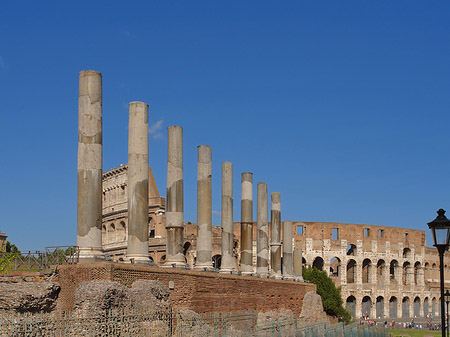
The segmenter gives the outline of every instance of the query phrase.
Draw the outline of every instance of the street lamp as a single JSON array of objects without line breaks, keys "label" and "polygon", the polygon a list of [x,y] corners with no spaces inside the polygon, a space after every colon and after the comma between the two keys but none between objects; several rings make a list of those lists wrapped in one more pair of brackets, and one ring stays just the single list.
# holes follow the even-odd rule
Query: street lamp
[{"label": "street lamp", "polygon": [[450,233],[450,220],[444,215],[446,210],[440,209],[437,211],[438,215],[434,221],[428,223],[429,229],[431,230],[435,247],[437,248],[439,254],[440,266],[440,281],[441,303],[441,315],[442,337],[445,337],[445,316],[444,293],[444,252],[448,249],[449,245]]},{"label": "street lamp", "polygon": [[446,305],[447,312],[446,316],[447,320],[447,337],[449,336],[449,309],[450,295],[450,291],[447,289],[444,295],[444,297]]}]

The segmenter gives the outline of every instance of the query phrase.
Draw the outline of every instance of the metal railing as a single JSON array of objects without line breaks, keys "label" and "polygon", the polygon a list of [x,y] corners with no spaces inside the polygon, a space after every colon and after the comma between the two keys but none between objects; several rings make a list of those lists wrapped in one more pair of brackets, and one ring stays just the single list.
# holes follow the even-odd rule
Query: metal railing
[{"label": "metal railing", "polygon": [[308,324],[302,324],[296,319],[286,319],[280,320],[274,319],[258,322],[258,315],[254,312],[245,312],[201,314],[165,311],[161,312],[147,312],[123,310],[98,312],[94,314],[90,313],[56,313],[22,314],[7,312],[0,312],[0,336],[23,337],[46,336],[50,337],[77,336],[95,337],[100,336],[139,336],[172,337],[208,336],[219,337],[227,336],[244,337],[316,337],[320,336],[341,337],[383,337],[387,335],[385,329],[372,326],[355,324],[347,325],[340,323],[331,325],[323,322]]}]

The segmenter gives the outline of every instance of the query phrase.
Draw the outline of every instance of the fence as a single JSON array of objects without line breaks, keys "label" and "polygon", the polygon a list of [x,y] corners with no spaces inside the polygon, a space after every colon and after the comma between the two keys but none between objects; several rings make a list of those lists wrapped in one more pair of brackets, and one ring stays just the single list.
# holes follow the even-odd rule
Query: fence
[{"label": "fence", "polygon": [[71,313],[21,314],[6,312],[0,312],[0,336],[23,337],[38,337],[45,336],[52,337],[75,336],[86,337],[117,336],[188,337],[196,337],[205,336],[222,337],[226,336],[237,337],[257,336],[262,337],[314,337],[319,336],[342,337],[386,337],[385,329],[372,326],[355,324],[346,326],[341,323],[330,325],[323,322],[311,324],[301,324],[295,319],[273,320],[258,320],[258,313],[248,311],[231,313],[197,314],[190,311],[139,312],[135,311],[120,310],[118,311],[105,311],[95,315]]},{"label": "fence", "polygon": [[0,261],[8,266],[3,266],[6,271],[42,271],[63,263],[77,263],[79,256],[79,246],[54,246],[52,247],[46,247],[45,252],[37,251],[30,251],[26,253],[0,253]]}]

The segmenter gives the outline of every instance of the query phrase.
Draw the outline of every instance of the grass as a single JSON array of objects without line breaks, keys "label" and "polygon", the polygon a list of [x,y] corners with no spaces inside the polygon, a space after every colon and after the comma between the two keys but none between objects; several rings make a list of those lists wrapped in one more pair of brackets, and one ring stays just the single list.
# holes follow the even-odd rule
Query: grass
[{"label": "grass", "polygon": [[412,329],[388,329],[387,331],[388,333],[392,333],[394,337],[399,336],[422,337],[425,336],[441,337],[442,335],[441,331],[420,330]]}]

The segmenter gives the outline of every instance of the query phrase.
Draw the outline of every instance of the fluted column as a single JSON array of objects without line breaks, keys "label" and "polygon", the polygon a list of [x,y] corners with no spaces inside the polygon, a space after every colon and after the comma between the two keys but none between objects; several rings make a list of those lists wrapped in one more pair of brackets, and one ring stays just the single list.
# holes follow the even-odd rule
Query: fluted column
[{"label": "fluted column", "polygon": [[183,192],[183,129],[179,126],[168,126],[168,155],[167,178],[166,213],[166,228],[167,232],[166,239],[166,262],[163,266],[170,267],[174,264],[177,266],[183,266],[186,264],[183,252],[184,211]]},{"label": "fluted column", "polygon": [[235,270],[234,265],[233,248],[234,244],[233,225],[233,170],[232,163],[228,162],[222,162],[222,200],[221,212],[222,228],[221,265],[220,272],[226,273]]},{"label": "fluted column", "polygon": [[78,155],[77,172],[78,176],[77,195],[77,244],[80,248],[80,260],[89,261],[103,258],[102,245],[102,232],[101,228],[102,224],[102,77],[101,73],[91,70],[80,71],[79,78],[79,106]]},{"label": "fluted column", "polygon": [[280,278],[281,276],[281,212],[281,200],[279,192],[271,192],[271,236],[270,240],[271,252],[271,275]]},{"label": "fluted column", "polygon": [[292,221],[284,221],[283,224],[283,266],[282,270],[283,274],[283,277],[293,277],[293,258],[292,235]]},{"label": "fluted column", "polygon": [[246,274],[251,274],[253,271],[253,264],[252,266],[253,258],[253,236],[252,238],[253,230],[253,199],[252,190],[253,186],[252,181],[253,174],[249,172],[246,172],[241,174],[241,250],[240,271]]},{"label": "fluted column", "polygon": [[148,204],[149,156],[148,133],[149,135],[148,122],[148,104],[141,102],[131,102],[129,105],[129,128],[127,185],[128,183],[128,230],[127,253],[127,258],[136,263],[148,263],[149,258],[148,247]]},{"label": "fluted column", "polygon": [[198,165],[197,188],[197,236],[196,245],[197,257],[195,267],[195,269],[212,269],[212,207],[211,172],[212,174],[211,162],[212,158],[211,153],[211,147],[206,145],[200,145],[198,148]]},{"label": "fluted column", "polygon": [[257,270],[256,268],[257,273],[264,276],[268,274],[269,262],[269,250],[268,215],[268,197],[267,184],[263,182],[257,183]]}]

